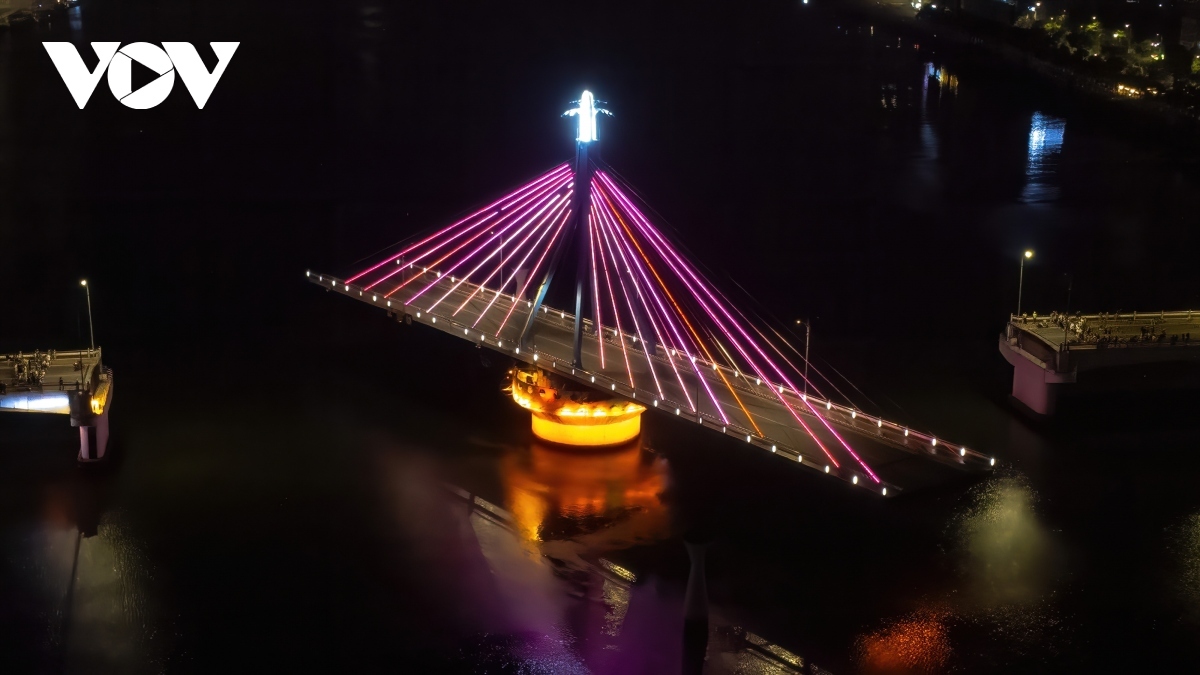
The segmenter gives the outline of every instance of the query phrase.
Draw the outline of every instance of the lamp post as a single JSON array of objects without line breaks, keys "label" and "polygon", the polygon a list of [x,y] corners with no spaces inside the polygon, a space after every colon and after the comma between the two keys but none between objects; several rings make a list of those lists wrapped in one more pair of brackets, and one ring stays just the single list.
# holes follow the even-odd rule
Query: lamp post
[{"label": "lamp post", "polygon": [[[504,274],[504,265],[505,261],[504,252],[504,241],[503,236],[500,241],[499,247],[500,257],[500,281],[503,287],[505,277]],[[491,234],[495,234],[494,228],[491,232]]]},{"label": "lamp post", "polygon": [[809,349],[811,330],[810,319],[802,320],[796,319],[797,326],[803,324],[806,330],[805,341],[805,351],[804,358],[805,362],[804,377],[804,394],[806,400],[807,396],[809,359]]},{"label": "lamp post", "polygon": [[1033,250],[1026,250],[1020,260],[1020,271],[1019,280],[1018,297],[1017,316],[1021,316],[1021,304],[1023,288],[1023,269],[1025,260],[1033,258]]},{"label": "lamp post", "polygon": [[81,279],[80,284],[85,289],[87,300],[89,323],[90,351],[95,351],[94,340],[94,331],[92,319],[92,314],[90,300],[90,288],[86,279]]}]

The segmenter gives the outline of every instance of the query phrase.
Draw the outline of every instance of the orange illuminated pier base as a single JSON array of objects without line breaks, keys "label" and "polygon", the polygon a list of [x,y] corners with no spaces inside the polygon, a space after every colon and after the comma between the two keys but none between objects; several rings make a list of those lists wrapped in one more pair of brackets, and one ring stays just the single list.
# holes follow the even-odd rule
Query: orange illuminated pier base
[{"label": "orange illuminated pier base", "polygon": [[532,412],[532,430],[537,437],[553,443],[574,446],[608,446],[621,444],[636,438],[640,433],[640,418],[646,407],[622,399],[605,397],[600,393],[570,388],[570,382],[534,367],[516,367],[511,372],[511,391],[514,401]]}]

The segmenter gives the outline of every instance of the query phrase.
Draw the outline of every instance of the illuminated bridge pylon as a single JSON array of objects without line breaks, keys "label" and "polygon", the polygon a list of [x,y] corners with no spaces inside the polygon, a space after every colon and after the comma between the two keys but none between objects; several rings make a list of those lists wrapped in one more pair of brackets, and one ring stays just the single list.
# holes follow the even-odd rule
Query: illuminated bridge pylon
[{"label": "illuminated bridge pylon", "polygon": [[[988,470],[996,462],[984,454],[831,400],[817,381],[805,381],[804,359],[782,330],[748,316],[751,312],[722,292],[646,215],[632,188],[588,151],[596,141],[597,101],[585,91],[577,107],[567,112],[579,118],[575,161],[558,165],[454,223],[414,238],[374,265],[345,279],[309,272],[310,281],[384,309],[398,317],[424,324],[512,356],[519,364],[511,371],[513,399],[534,413],[534,429],[541,437],[568,443],[588,443],[583,427],[604,426],[600,443],[618,443],[639,432],[641,411],[653,409],[677,416],[884,495],[895,495],[899,487],[874,469],[917,455],[960,468]],[[556,274],[574,268],[573,311],[549,307],[546,301]]]}]

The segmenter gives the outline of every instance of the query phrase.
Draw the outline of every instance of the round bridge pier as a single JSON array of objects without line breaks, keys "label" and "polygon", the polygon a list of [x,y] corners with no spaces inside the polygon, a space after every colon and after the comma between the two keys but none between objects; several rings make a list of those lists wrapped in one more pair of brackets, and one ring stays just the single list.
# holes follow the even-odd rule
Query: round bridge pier
[{"label": "round bridge pier", "polygon": [[640,418],[646,407],[622,398],[609,396],[587,389],[560,376],[535,367],[515,366],[510,372],[510,391],[515,402],[532,413],[532,432],[542,440],[557,444],[578,447],[603,447],[619,445],[640,436]]}]

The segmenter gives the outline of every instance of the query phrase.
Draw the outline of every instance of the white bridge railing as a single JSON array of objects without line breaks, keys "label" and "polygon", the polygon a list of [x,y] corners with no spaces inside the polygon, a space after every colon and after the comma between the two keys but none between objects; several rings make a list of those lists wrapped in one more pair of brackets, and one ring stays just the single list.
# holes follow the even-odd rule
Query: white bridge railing
[{"label": "white bridge railing", "polygon": [[[314,283],[394,312],[404,312],[416,321],[509,355],[518,360],[548,369],[582,384],[608,390],[646,405],[692,420],[704,426],[852,483],[875,490],[885,496],[897,494],[900,488],[884,483],[876,483],[862,473],[846,466],[834,467],[815,454],[806,454],[786,443],[737,424],[727,424],[715,416],[687,404],[661,397],[655,392],[630,386],[627,381],[599,372],[575,367],[558,355],[534,348],[522,350],[515,339],[491,335],[458,321],[444,312],[431,311],[388,299],[378,293],[327,275],[310,273],[305,276]],[[967,468],[988,470],[997,464],[994,458],[960,444],[956,444],[896,422],[863,413],[851,407],[795,391],[783,385],[753,377],[697,356],[694,363],[732,376],[735,390],[762,400],[778,403],[777,391],[796,412],[814,418],[819,416],[834,426],[909,452],[923,454],[945,463]],[[538,321],[552,325],[573,327],[575,315],[543,304]],[[633,335],[619,333],[611,327],[602,327],[604,341],[614,345],[624,340],[635,346],[643,342]],[[641,354],[669,366],[673,357],[691,362],[693,356],[689,354],[666,356],[666,348],[653,355]],[[584,318],[584,328],[590,336],[596,335],[593,322]],[[462,279],[450,277],[451,283],[481,288]],[[521,302],[513,295],[501,294],[508,302]],[[434,275],[435,271],[421,268],[421,274]]]}]

